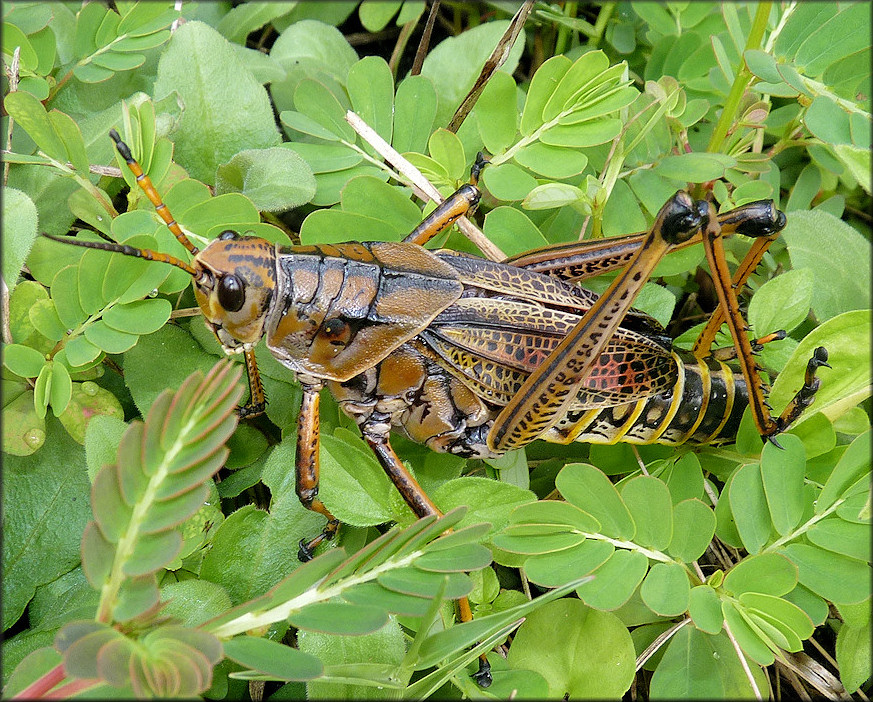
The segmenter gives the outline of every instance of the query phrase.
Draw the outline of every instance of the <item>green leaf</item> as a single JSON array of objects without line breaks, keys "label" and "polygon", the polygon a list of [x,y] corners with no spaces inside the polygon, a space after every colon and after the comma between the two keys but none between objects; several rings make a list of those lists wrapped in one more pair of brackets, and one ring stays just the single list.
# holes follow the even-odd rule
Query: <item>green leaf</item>
[{"label": "green leaf", "polygon": [[514,157],[515,161],[519,164],[542,176],[553,179],[565,179],[582,173],[588,163],[587,155],[578,151],[550,146],[539,142],[534,142],[519,150]]},{"label": "green leaf", "polygon": [[724,620],[745,654],[761,665],[771,665],[775,659],[772,650],[778,647],[758,625],[752,626],[753,618],[749,617],[745,610],[729,600],[722,600],[722,607]]},{"label": "green leaf", "polygon": [[847,692],[854,693],[871,676],[871,627],[869,619],[866,624],[859,626],[851,626],[844,623],[837,634],[836,647],[836,658],[839,670],[840,678]]},{"label": "green leaf", "polygon": [[399,241],[402,235],[399,230],[382,220],[356,213],[333,210],[317,210],[308,216],[301,228],[301,243],[305,245],[315,244],[340,243],[351,240],[382,241]]},{"label": "green leaf", "polygon": [[[402,664],[405,652],[405,634],[397,622],[393,620],[373,634],[351,637],[330,635],[304,631],[298,634],[298,644],[302,652],[315,656],[325,664],[325,675],[320,679],[306,683],[306,699],[373,699],[386,696],[387,690],[396,687],[398,682],[394,674]],[[341,683],[338,678],[345,679]]]},{"label": "green leaf", "polygon": [[646,220],[634,195],[626,183],[620,180],[615,187],[603,210],[603,231],[606,236],[618,236],[637,232],[646,229]]},{"label": "green leaf", "polygon": [[520,125],[521,134],[528,137],[546,121],[543,115],[546,104],[553,94],[555,89],[560,83],[569,69],[574,65],[566,56],[558,55],[550,58],[539,67],[531,80],[528,90]]},{"label": "green leaf", "polygon": [[598,76],[609,69],[609,59],[602,51],[596,50],[584,54],[574,62],[564,74],[545,106],[542,115],[545,122],[552,121],[575,102],[581,89],[594,83]]},{"label": "green leaf", "polygon": [[29,253],[38,234],[38,218],[36,206],[27,194],[14,188],[4,188],[2,227],[2,243],[3,247],[2,270],[3,279],[11,292],[17,284],[22,266]]},{"label": "green leaf", "polygon": [[437,490],[433,491],[431,497],[440,509],[446,513],[462,505],[470,506],[459,526],[466,526],[483,522],[491,523],[491,534],[499,531],[509,521],[509,515],[515,507],[534,502],[535,496],[532,492],[513,485],[479,477],[467,476],[445,482]]},{"label": "green leaf", "polygon": [[622,484],[620,491],[621,497],[627,507],[636,526],[635,543],[658,550],[663,550],[669,545],[673,536],[673,522],[672,517],[673,509],[669,492],[665,484],[656,478],[648,476],[638,476]]},{"label": "green leaf", "polygon": [[686,626],[679,630],[670,640],[662,658],[652,677],[651,693],[665,699],[751,699],[755,697],[755,692],[746,673],[750,668],[758,690],[767,689],[766,677],[760,668],[741,663],[731,642],[724,633],[714,636],[697,630],[693,627]]},{"label": "green leaf", "polygon": [[382,608],[375,606],[366,606],[329,602],[323,602],[310,605],[291,615],[289,619],[292,624],[298,628],[327,634],[344,635],[360,635],[372,633],[384,626],[388,620],[386,611]]},{"label": "green leaf", "polygon": [[761,475],[760,464],[748,464],[741,467],[734,476],[728,492],[732,514],[738,531],[745,547],[750,554],[757,554],[769,539],[772,527]]},{"label": "green leaf", "polygon": [[19,48],[19,59],[21,67],[29,71],[36,71],[39,61],[38,56],[34,48],[24,32],[17,26],[13,23],[4,21],[3,26],[3,52],[5,56],[11,58],[16,48]]},{"label": "green leaf", "polygon": [[207,183],[213,183],[217,166],[230,160],[233,155],[243,149],[260,149],[275,146],[279,143],[279,135],[274,123],[273,113],[265,90],[241,63],[235,52],[225,39],[208,25],[195,21],[184,24],[175,32],[169,45],[161,56],[154,88],[155,100],[177,92],[185,105],[178,129],[172,136],[176,146],[175,157],[196,178]]},{"label": "green leaf", "polygon": [[689,596],[689,613],[697,629],[709,634],[718,634],[722,628],[722,613],[718,593],[710,586],[705,584],[691,588]]},{"label": "green leaf", "polygon": [[457,599],[468,594],[472,588],[472,583],[468,577],[460,573],[433,573],[420,570],[410,567],[392,569],[379,575],[377,579],[379,584],[388,589],[404,594],[428,598],[434,597],[445,577],[447,582],[444,596],[448,599]]},{"label": "green leaf", "polygon": [[109,326],[102,320],[97,320],[92,324],[85,328],[85,338],[95,346],[107,353],[122,353],[130,349],[137,343],[138,336],[119,331]]},{"label": "green leaf", "polygon": [[871,543],[869,524],[861,524],[849,522],[838,518],[828,518],[813,525],[807,532],[807,536],[812,543],[825,549],[863,561],[869,556]]},{"label": "green leaf", "polygon": [[94,66],[108,69],[114,72],[126,71],[135,69],[139,67],[144,63],[146,58],[143,54],[133,53],[122,53],[108,52],[94,57],[93,62]]},{"label": "green leaf", "polygon": [[341,199],[342,211],[364,215],[381,221],[393,231],[392,238],[399,239],[420,223],[421,213],[417,206],[410,200],[407,193],[400,189],[387,184],[381,179],[370,176],[358,176],[351,179],[343,190]]},{"label": "green leaf", "polygon": [[66,354],[69,365],[75,368],[89,363],[99,357],[102,352],[100,348],[92,343],[83,336],[72,337],[65,346]]},{"label": "green leaf", "polygon": [[46,364],[46,358],[44,355],[32,348],[18,344],[11,344],[4,347],[3,359],[3,363],[10,371],[23,378],[33,378],[37,377],[42,369]]},{"label": "green leaf", "polygon": [[233,8],[222,17],[216,28],[229,41],[243,45],[248,34],[268,24],[273,20],[287,14],[293,10],[298,2],[272,2],[270,3],[258,3],[241,5]]},{"label": "green leaf", "polygon": [[596,518],[601,523],[601,533],[617,538],[632,540],[635,534],[635,526],[630,513],[615,488],[606,476],[593,466],[586,464],[572,464],[565,467],[557,477],[556,486],[566,500]]},{"label": "green leaf", "polygon": [[[864,243],[860,234],[848,225],[832,215],[817,210],[809,212],[793,212],[782,235],[787,244],[794,269],[809,268],[815,276],[812,297],[812,309],[819,318],[828,319],[846,311],[867,309],[871,308],[870,277],[870,247]],[[823,257],[821,233],[828,232],[828,255]]]},{"label": "green leaf", "polygon": [[802,585],[798,584],[795,589],[783,596],[783,598],[797,605],[809,615],[815,626],[819,626],[824,623],[828,615],[828,604],[821,598]]},{"label": "green leaf", "polygon": [[835,15],[821,25],[811,25],[815,27],[798,47],[794,60],[807,76],[818,77],[833,62],[869,45],[870,16],[862,7],[849,5],[843,8]]},{"label": "green leaf", "polygon": [[490,550],[483,546],[470,543],[444,548],[436,551],[430,550],[415,561],[415,566],[422,570],[438,572],[450,572],[473,571],[483,568],[490,564],[492,559]]},{"label": "green leaf", "polygon": [[[507,660],[514,669],[534,670],[545,678],[549,685],[549,698],[559,699],[567,694],[573,699],[589,697],[619,697],[629,688],[634,674],[634,650],[630,635],[619,619],[613,614],[592,609],[577,600],[563,599],[542,606],[530,613],[516,633]],[[562,646],[554,646],[553,641],[562,641]]]},{"label": "green leaf", "polygon": [[465,174],[466,157],[463,146],[459,138],[454,133],[440,127],[431,136],[428,141],[428,151],[432,158],[443,168],[450,179],[461,179]]},{"label": "green leaf", "polygon": [[48,156],[63,163],[67,161],[67,150],[61,137],[57,132],[55,125],[39,99],[27,92],[17,91],[8,94],[4,101],[4,105],[19,127],[23,128],[42,151]]},{"label": "green leaf", "polygon": [[670,491],[673,506],[687,499],[702,499],[704,494],[704,477],[699,458],[693,453],[687,453],[677,460],[672,466],[668,465],[666,472],[661,476]]},{"label": "green leaf", "polygon": [[[89,517],[88,496],[90,489],[82,453],[56,420],[50,417],[45,424],[46,442],[40,451],[31,456],[4,455],[4,489],[2,493],[2,525],[4,537],[3,558],[3,625],[6,630],[19,619],[38,586],[49,583],[79,564],[82,532]],[[58,471],[58,466],[65,466],[63,471]]]},{"label": "green leaf", "polygon": [[774,56],[764,51],[756,50],[744,51],[744,59],[749,69],[754,75],[763,80],[772,83],[777,83],[782,81],[781,76],[778,71],[777,62]]},{"label": "green leaf", "polygon": [[648,568],[648,560],[641,552],[618,550],[605,563],[593,571],[594,579],[579,586],[576,590],[577,595],[589,606],[602,610],[615,610],[627,602],[646,575]]},{"label": "green leaf", "polygon": [[714,512],[700,500],[693,498],[677,503],[673,508],[673,528],[672,537],[667,552],[685,562],[691,562],[702,556],[712,539],[715,532],[716,520]]},{"label": "green leaf", "polygon": [[553,183],[536,186],[527,196],[522,203],[523,208],[534,210],[564,207],[568,205],[575,206],[581,203],[589,204],[588,198],[580,188],[572,185],[560,183]]},{"label": "green leaf", "polygon": [[323,675],[323,667],[321,661],[314,656],[267,639],[243,635],[223,642],[225,656],[245,667],[267,675],[272,679],[289,680],[310,680]]},{"label": "green leaf", "polygon": [[60,337],[56,339],[40,339],[41,332],[34,327],[34,318],[43,326],[39,318],[43,315],[46,307],[51,307],[52,314],[56,319],[57,315],[44,287],[35,281],[22,281],[10,295],[9,300],[9,312],[8,321],[13,340],[41,351],[48,353],[51,349],[54,341],[60,340],[65,332],[59,320],[55,320],[51,326],[54,331],[60,326]]},{"label": "green leaf", "polygon": [[[373,0],[363,0],[359,9],[359,15],[362,25],[370,32],[377,32],[385,28],[391,18],[395,16],[403,3],[401,0],[396,0],[392,2],[377,2]],[[397,25],[403,24],[398,19]]]},{"label": "green leaf", "polygon": [[639,6],[634,6],[634,11],[642,20],[648,24],[651,30],[663,35],[674,35],[679,31],[673,18],[666,7],[654,3],[644,3]]},{"label": "green leaf", "polygon": [[782,548],[781,552],[797,565],[799,581],[815,593],[830,601],[852,604],[862,601],[869,596],[871,581],[870,564],[816,547],[798,543],[793,543]]},{"label": "green leaf", "polygon": [[93,482],[95,476],[103,465],[114,461],[118,446],[122,436],[127,427],[122,417],[118,417],[107,415],[98,415],[93,418],[85,432],[85,445],[89,479]]},{"label": "green leaf", "polygon": [[[125,379],[135,403],[142,414],[146,413],[163,390],[167,387],[179,387],[187,376],[195,370],[207,371],[214,363],[214,357],[203,357],[201,350],[192,337],[180,328],[170,325],[166,325],[155,333],[141,338],[137,344],[125,354]],[[70,343],[66,347],[70,356]],[[166,349],[172,349],[172,353],[168,353]]]},{"label": "green leaf", "polygon": [[486,149],[492,154],[500,154],[507,150],[514,142],[517,134],[518,110],[516,104],[517,85],[511,75],[498,71],[492,77],[486,85],[474,109],[480,134]]},{"label": "green leaf", "polygon": [[510,256],[544,246],[548,243],[540,231],[526,215],[513,207],[501,206],[493,209],[486,215],[483,230],[487,237],[493,242],[505,253]]},{"label": "green leaf", "polygon": [[687,574],[684,568],[676,563],[656,563],[651,569],[648,575],[641,585],[640,594],[646,605],[656,613],[662,616],[675,616],[686,611],[689,605],[690,587]]},{"label": "green leaf", "polygon": [[260,211],[280,212],[298,207],[310,201],[316,193],[316,183],[314,175],[306,162],[290,149],[275,147],[267,149],[248,149],[237,152],[229,162],[218,166],[216,173],[216,196],[228,193],[239,193],[249,198]]},{"label": "green leaf", "polygon": [[52,364],[52,376],[50,400],[54,414],[57,418],[62,414],[69,404],[72,394],[73,385],[70,377],[69,372],[63,364],[56,362]]},{"label": "green leaf", "polygon": [[734,167],[735,163],[734,159],[716,154],[694,153],[687,153],[676,156],[666,156],[653,170],[658,175],[681,182],[690,182],[699,183],[724,177],[726,168]]},{"label": "green leaf", "polygon": [[[321,123],[304,113],[290,110],[285,110],[280,113],[280,121],[287,126],[308,135],[314,136],[329,141],[338,141],[342,138],[330,128],[325,127]],[[348,148],[343,146],[344,151]]]},{"label": "green leaf", "polygon": [[826,96],[816,96],[804,115],[803,121],[811,133],[826,143],[834,145],[852,145],[856,142],[852,135],[851,117],[834,100]]},{"label": "green leaf", "polygon": [[725,575],[724,584],[725,590],[736,595],[746,592],[757,592],[777,596],[790,592],[795,586],[797,582],[797,568],[787,559],[783,555],[776,553],[765,553],[757,556],[751,556],[742,560]]},{"label": "green leaf", "polygon": [[559,124],[543,131],[540,137],[543,144],[562,147],[581,148],[596,146],[611,141],[622,131],[622,121],[616,118],[606,118],[570,125]]},{"label": "green leaf", "polygon": [[371,605],[382,608],[393,614],[418,617],[425,615],[431,606],[431,600],[411,595],[406,595],[386,588],[374,582],[368,582],[354,586],[343,593],[343,598],[349,602],[358,605]]},{"label": "green leaf", "polygon": [[312,78],[323,82],[332,88],[343,89],[349,69],[358,59],[358,55],[337,28],[319,21],[302,20],[291,24],[283,31],[273,45],[270,55],[286,72],[285,80],[273,83],[270,90],[278,112],[292,108],[296,88],[303,78]]},{"label": "green leaf", "polygon": [[[394,83],[391,71],[384,59],[370,55],[351,66],[348,73],[346,86],[353,110],[388,143],[392,142]],[[363,147],[372,155],[376,154],[375,150],[368,144]]]},{"label": "green leaf", "polygon": [[[514,525],[506,530],[505,533],[495,536],[494,542],[499,548],[513,553],[526,554],[547,554],[570,549],[584,543],[586,536],[551,525]],[[561,561],[565,560],[562,556]]]},{"label": "green leaf", "polygon": [[43,419],[46,415],[47,407],[50,400],[52,373],[52,367],[51,363],[46,363],[42,368],[39,373],[34,384],[34,407],[39,417]]},{"label": "green leaf", "polygon": [[[247,505],[230,515],[221,525],[213,538],[212,548],[204,559],[200,577],[224,586],[234,604],[240,604],[267,591],[295,569],[301,567],[297,558],[298,541],[302,538],[313,538],[324,525],[324,518],[304,509],[293,493],[293,479],[290,491],[282,490],[279,499],[274,498],[271,515]],[[287,473],[288,459],[294,459],[285,450],[279,457],[274,450],[264,471],[276,469],[269,466],[279,458],[283,472]],[[299,594],[295,588],[288,598]]]},{"label": "green leaf", "polygon": [[287,143],[282,147],[292,150],[302,157],[309,165],[314,174],[319,174],[340,171],[351,168],[361,162],[363,157],[345,146],[337,144]]},{"label": "green leaf", "polygon": [[[614,546],[608,542],[590,539],[576,543],[565,549],[549,551],[545,546],[537,550],[535,539],[529,539],[528,543],[535,547],[530,549],[535,555],[524,560],[524,570],[529,580],[546,587],[552,587],[562,585],[592,572],[608,561],[615,551]],[[495,537],[495,544],[504,549],[506,537],[500,540]],[[599,590],[595,586],[594,593]]]},{"label": "green leaf", "polygon": [[34,453],[43,446],[46,438],[45,417],[38,414],[35,407],[33,391],[25,391],[17,397],[6,402],[3,408],[2,419],[4,423],[3,440],[3,451],[13,456],[28,456]]},{"label": "green leaf", "polygon": [[368,447],[359,439],[342,439],[335,436],[321,434],[321,475],[322,485],[320,496],[327,506],[341,521],[357,526],[370,526],[397,519],[408,514],[406,509],[398,513],[399,505],[392,499],[395,489]]},{"label": "green leaf", "polygon": [[169,302],[163,299],[152,299],[148,300],[140,300],[111,307],[103,315],[104,322],[109,326],[118,331],[139,335],[150,334],[163,326],[169,318],[172,308]]},{"label": "green leaf", "polygon": [[809,616],[796,605],[781,598],[771,595],[752,592],[747,592],[740,595],[739,601],[747,610],[767,619],[785,634],[793,633],[798,639],[807,639],[814,633],[814,626]]},{"label": "green leaf", "polygon": [[820,514],[833,505],[836,500],[844,496],[849,488],[857,484],[859,480],[870,472],[871,431],[869,430],[854,439],[836,465],[827,480],[820,494],[815,507],[816,513]]},{"label": "green leaf", "polygon": [[544,500],[519,506],[511,513],[511,523],[516,524],[532,524],[555,525],[588,533],[595,533],[599,531],[600,525],[593,517],[570,503],[551,500]]},{"label": "green leaf", "polygon": [[773,524],[780,535],[788,534],[800,521],[803,511],[803,490],[806,465],[806,455],[802,443],[797,437],[786,435],[779,440],[785,451],[776,448],[769,441],[763,448],[761,464],[761,473],[765,495]]},{"label": "green leaf", "polygon": [[814,273],[808,269],[794,269],[772,279],[759,288],[749,305],[748,320],[757,336],[763,336],[779,329],[789,332],[799,325],[808,315],[813,294],[814,284]]},{"label": "green leaf", "polygon": [[431,81],[421,76],[409,76],[398,85],[396,93],[392,144],[397,151],[401,153],[413,151],[424,152],[433,127],[437,109],[437,96]]},{"label": "green leaf", "polygon": [[[472,28],[456,36],[443,40],[428,53],[422,66],[421,75],[431,80],[438,96],[438,109],[435,122],[439,125],[447,124],[462,100],[473,86],[485,62],[509,26],[509,20],[495,20]],[[511,75],[516,68],[524,43],[523,31],[510,50],[506,60],[499,70]]]}]

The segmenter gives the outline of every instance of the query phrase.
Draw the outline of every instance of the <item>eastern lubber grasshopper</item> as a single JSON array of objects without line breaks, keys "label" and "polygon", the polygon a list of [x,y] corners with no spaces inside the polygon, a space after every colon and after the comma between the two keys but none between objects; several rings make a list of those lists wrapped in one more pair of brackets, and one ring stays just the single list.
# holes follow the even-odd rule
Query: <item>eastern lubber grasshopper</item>
[{"label": "eastern lubber grasshopper", "polygon": [[[745,282],[785,223],[785,217],[771,201],[754,202],[716,216],[713,206],[679,191],[661,208],[649,232],[611,240],[548,247],[498,263],[448,250],[428,251],[422,245],[480,202],[475,176],[436,210],[402,242],[281,247],[227,230],[200,252],[187,238],[115,131],[110,134],[141,186],[175,236],[193,255],[192,263],[165,254],[112,243],[68,242],[169,264],[189,272],[204,318],[227,353],[245,354],[252,398],[240,413],[246,417],[263,411],[265,399],[252,349],[263,336],[272,355],[295,373],[304,391],[297,432],[296,484],[301,503],[329,520],[321,535],[299,547],[301,559],[309,558],[315,545],[337,533],[338,522],[319,499],[319,392],[325,385],[352,418],[400,493],[418,517],[439,512],[389,445],[389,431],[397,429],[434,450],[469,457],[494,457],[539,438],[554,442],[702,444],[731,439],[748,405],[761,436],[772,441],[811,403],[819,384],[816,368],[827,364],[827,351],[818,347],[808,364],[804,385],[780,417],[772,417],[735,293]],[[656,321],[631,307],[637,293],[667,250],[703,241],[721,302],[691,353],[677,352]],[[748,255],[731,279],[724,259],[722,238],[735,232],[756,238]],[[739,374],[710,351],[716,332],[725,320],[735,342]],[[569,282],[620,267],[621,273],[600,297]]]}]

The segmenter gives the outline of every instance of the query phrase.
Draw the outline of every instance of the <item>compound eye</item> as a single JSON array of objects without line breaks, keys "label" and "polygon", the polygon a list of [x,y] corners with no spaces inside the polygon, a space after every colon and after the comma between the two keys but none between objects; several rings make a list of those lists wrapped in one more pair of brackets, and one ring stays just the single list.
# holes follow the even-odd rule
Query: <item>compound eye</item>
[{"label": "compound eye", "polygon": [[229,240],[235,240],[240,238],[239,233],[233,230],[224,230],[218,235],[217,239],[222,241]]},{"label": "compound eye", "polygon": [[218,300],[223,309],[228,312],[235,312],[241,309],[245,301],[245,294],[243,284],[239,277],[233,274],[228,274],[221,278],[218,287]]}]

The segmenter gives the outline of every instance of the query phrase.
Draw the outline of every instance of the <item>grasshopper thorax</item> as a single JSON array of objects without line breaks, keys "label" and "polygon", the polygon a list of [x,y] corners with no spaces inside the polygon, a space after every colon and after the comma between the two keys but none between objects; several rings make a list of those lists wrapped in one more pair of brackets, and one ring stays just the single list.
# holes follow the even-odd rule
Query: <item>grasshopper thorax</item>
[{"label": "grasshopper thorax", "polygon": [[196,255],[192,263],[195,272],[194,281],[195,296],[208,325],[213,331],[227,353],[240,353],[253,347],[263,335],[265,321],[276,286],[276,253],[274,244],[258,237],[244,236],[228,230]]}]

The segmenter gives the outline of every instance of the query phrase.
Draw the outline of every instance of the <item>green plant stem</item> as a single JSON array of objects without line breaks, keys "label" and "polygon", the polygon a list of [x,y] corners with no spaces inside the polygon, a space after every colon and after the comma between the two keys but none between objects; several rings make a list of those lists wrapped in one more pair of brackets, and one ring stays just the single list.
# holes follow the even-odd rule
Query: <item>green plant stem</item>
[{"label": "green plant stem", "polygon": [[[741,61],[736,73],[735,78],[720,118],[715,128],[707,148],[707,152],[714,153],[720,152],[722,148],[729,129],[736,117],[742,97],[752,78],[752,73],[748,68],[742,56]],[[745,49],[746,51],[760,48],[772,4],[771,2],[760,2],[757,8]]]},{"label": "green plant stem", "polygon": [[[571,30],[565,25],[560,25],[557,30],[557,34],[555,42],[555,54],[562,54],[566,52],[569,42]],[[575,18],[577,11],[577,2],[566,2],[564,9],[564,16],[571,18]]]},{"label": "green plant stem", "polygon": [[606,2],[601,8],[594,26],[595,33],[590,39],[590,45],[593,47],[598,47],[602,39],[609,20],[613,13],[617,3],[613,2]]},{"label": "green plant stem", "polygon": [[813,516],[806,522],[798,527],[793,531],[778,539],[769,546],[765,548],[763,552],[775,552],[784,545],[801,536],[807,532],[816,523],[833,513],[845,500],[845,498],[839,498],[829,507],[822,512]]},{"label": "green plant stem", "polygon": [[391,559],[363,573],[356,573],[338,582],[310,589],[283,603],[258,612],[248,612],[230,621],[221,624],[213,629],[207,627],[203,629],[219,638],[229,638],[238,634],[289,618],[292,614],[306,606],[341,596],[343,592],[356,585],[374,580],[381,574],[413,565],[415,560],[423,555],[423,551],[417,550],[401,557]]},{"label": "green plant stem", "polygon": [[100,189],[95,186],[91,181],[81,175],[76,171],[66,165],[54,159],[40,150],[37,154],[47,159],[50,163],[64,174],[72,176],[79,185],[96,199],[99,204],[104,208],[111,218],[116,218],[118,214],[111,202]]},{"label": "green plant stem", "polygon": [[397,74],[397,66],[411,36],[411,35],[418,23],[418,18],[404,24],[399,35],[388,64],[393,77],[396,82]]},{"label": "green plant stem", "polygon": [[159,489],[170,473],[170,469],[179,453],[185,448],[185,439],[190,436],[191,428],[196,422],[197,418],[190,418],[179,432],[175,441],[165,450],[161,460],[148,481],[144,490],[133,507],[127,528],[117,543],[109,577],[102,587],[97,612],[95,619],[106,624],[112,622],[112,613],[117,603],[120,590],[127,577],[123,569],[133,555],[142,534],[142,527],[149,512],[153,507],[157,499]]}]

